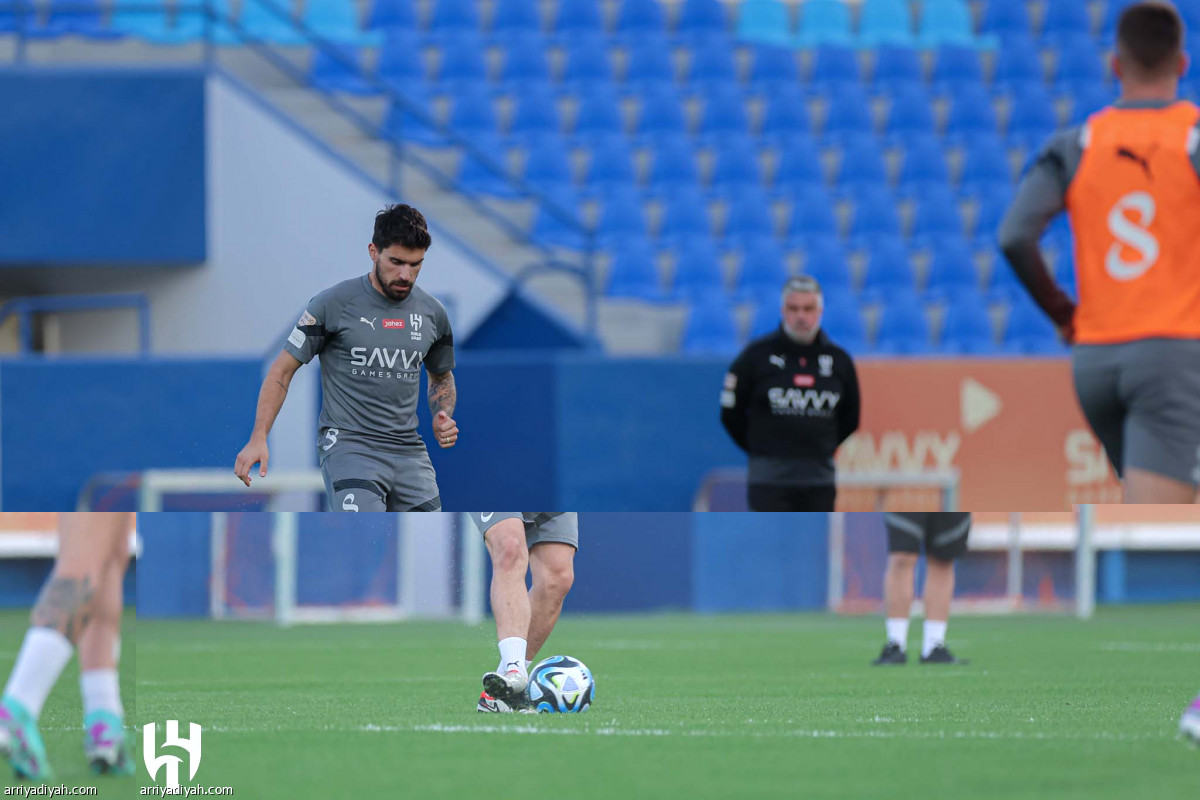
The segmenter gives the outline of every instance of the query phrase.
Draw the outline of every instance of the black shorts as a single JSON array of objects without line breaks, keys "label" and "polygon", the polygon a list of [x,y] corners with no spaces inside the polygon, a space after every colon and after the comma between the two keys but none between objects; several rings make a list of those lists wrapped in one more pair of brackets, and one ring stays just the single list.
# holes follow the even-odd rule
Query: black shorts
[{"label": "black shorts", "polygon": [[966,553],[971,517],[969,512],[889,512],[884,515],[888,533],[888,549],[890,553],[920,553],[923,547],[926,556],[945,561],[951,561]]},{"label": "black shorts", "polygon": [[749,484],[748,489],[748,506],[752,511],[771,512],[805,512],[833,511],[836,497],[836,485],[791,486],[768,484]]}]

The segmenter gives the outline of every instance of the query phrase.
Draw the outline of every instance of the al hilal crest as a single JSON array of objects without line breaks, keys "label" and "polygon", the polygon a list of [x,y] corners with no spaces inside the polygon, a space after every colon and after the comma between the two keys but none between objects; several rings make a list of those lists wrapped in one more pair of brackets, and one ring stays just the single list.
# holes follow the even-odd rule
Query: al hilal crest
[{"label": "al hilal crest", "polygon": [[819,374],[824,377],[828,377],[832,375],[833,361],[833,356],[828,354],[820,354],[818,357]]}]

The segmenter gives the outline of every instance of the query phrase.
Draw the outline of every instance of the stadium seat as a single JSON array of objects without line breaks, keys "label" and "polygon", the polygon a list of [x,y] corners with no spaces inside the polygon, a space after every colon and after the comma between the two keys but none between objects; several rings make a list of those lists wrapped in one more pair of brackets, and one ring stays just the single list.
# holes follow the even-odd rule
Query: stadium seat
[{"label": "stadium seat", "polygon": [[518,30],[504,33],[501,38],[503,54],[502,67],[499,76],[499,83],[505,93],[516,96],[527,83],[544,83],[550,81],[550,73],[547,55],[547,44],[540,33]]},{"label": "stadium seat", "polygon": [[688,80],[693,86],[702,90],[715,84],[736,83],[738,78],[733,51],[724,36],[718,35],[697,38],[692,40],[690,48],[690,64],[688,72]]},{"label": "stadium seat", "polygon": [[[867,351],[866,330],[861,311],[855,299],[851,297],[832,295],[826,295],[821,324],[821,328],[842,348],[853,354]],[[776,300],[776,315],[778,319],[778,300]]]},{"label": "stadium seat", "polygon": [[902,196],[908,196],[921,191],[930,186],[945,187],[949,186],[949,173],[942,143],[931,133],[923,135],[909,137],[903,152],[903,161],[899,178],[899,191]]},{"label": "stadium seat", "polygon": [[[444,36],[461,34],[467,32],[478,33],[481,27],[475,0],[434,0],[433,11],[428,24],[428,34],[436,41],[440,41]],[[457,50],[450,50],[457,55],[462,53]]]},{"label": "stadium seat", "polygon": [[653,150],[648,187],[651,194],[661,196],[672,193],[680,188],[696,189],[699,185],[698,160],[690,138],[679,133],[672,135],[665,135],[659,138]]},{"label": "stadium seat", "polygon": [[936,135],[936,122],[933,112],[932,100],[923,86],[918,83],[901,87],[889,97],[889,110],[884,132],[886,142],[890,145],[906,145],[915,138],[922,139]]},{"label": "stadium seat", "polygon": [[962,172],[959,181],[959,188],[965,194],[974,194],[980,186],[990,186],[1000,183],[1011,184],[1012,176],[1007,151],[1002,141],[994,135],[978,137],[972,140],[965,150]]},{"label": "stadium seat", "polygon": [[726,26],[726,21],[724,5],[720,0],[683,0],[677,25],[677,32],[681,34],[700,33],[724,33]]},{"label": "stadium seat", "polygon": [[973,136],[980,134],[997,134],[998,128],[992,98],[983,85],[963,85],[951,96],[946,127],[944,134],[952,144],[958,144]]},{"label": "stadium seat", "polygon": [[615,249],[613,258],[608,271],[605,293],[606,297],[636,299],[651,302],[659,302],[665,299],[652,245],[642,239],[630,239]]},{"label": "stadium seat", "polygon": [[730,136],[719,141],[714,152],[714,166],[710,177],[711,191],[716,194],[725,195],[747,185],[761,187],[763,183],[761,167],[757,149],[748,136],[738,138]]},{"label": "stadium seat", "polygon": [[530,232],[531,239],[538,244],[549,247],[558,247],[575,250],[584,250],[588,241],[583,231],[583,223],[578,196],[573,189],[566,187],[554,192],[538,205],[538,209],[535,213]]},{"label": "stadium seat", "polygon": [[475,31],[447,31],[442,36],[441,51],[443,56],[439,62],[437,80],[440,90],[444,92],[453,92],[467,85],[485,85],[488,77],[488,68],[484,43],[479,33]]},{"label": "stadium seat", "polygon": [[[1013,35],[1003,40],[996,57],[993,79],[993,90],[998,93],[1010,93],[1016,91],[1021,87],[1033,84],[1042,85],[1045,79],[1039,48],[1028,36]],[[993,6],[1010,4],[993,2]],[[1023,4],[1012,4],[1018,6]]]},{"label": "stadium seat", "polygon": [[602,32],[603,26],[599,3],[595,0],[560,0],[557,4],[557,12],[554,24],[554,31],[562,39],[568,36],[583,32],[594,33]]},{"label": "stadium seat", "polygon": [[838,225],[834,210],[834,201],[819,184],[796,188],[792,196],[788,232],[789,242],[794,246],[801,245],[804,239],[811,236],[828,235],[836,236],[838,232]]},{"label": "stadium seat", "polygon": [[988,186],[988,191],[978,193],[978,208],[975,219],[973,234],[976,249],[994,250],[996,246],[996,233],[1011,201],[1012,195],[1011,185],[1007,183],[1000,185]]},{"label": "stadium seat", "polygon": [[860,88],[847,85],[839,88],[837,93],[829,97],[821,134],[829,144],[841,142],[848,138],[853,138],[871,135],[874,129],[874,120],[871,113],[869,101],[864,93]]},{"label": "stadium seat", "polygon": [[916,198],[911,236],[917,246],[928,247],[933,240],[948,236],[964,236],[964,227],[957,199],[947,186],[931,186],[925,187],[920,195]]},{"label": "stadium seat", "polygon": [[937,48],[933,72],[931,78],[935,91],[942,94],[955,92],[959,87],[969,84],[984,85],[984,73],[979,53],[975,48],[956,44],[947,44]]},{"label": "stadium seat", "polygon": [[803,238],[800,249],[803,255],[803,272],[817,279],[821,285],[827,296],[848,295],[854,292],[852,275],[845,250],[840,239],[826,233],[818,233]]},{"label": "stadium seat", "polygon": [[585,144],[599,138],[624,134],[624,122],[619,97],[613,87],[602,85],[593,85],[578,97],[577,109],[574,121],[573,135],[579,144]]},{"label": "stadium seat", "polygon": [[740,264],[735,285],[735,297],[744,300],[750,300],[757,296],[768,296],[773,292],[778,294],[789,274],[783,251],[772,237],[760,237],[745,240],[741,255]]},{"label": "stadium seat", "polygon": [[660,241],[667,247],[674,247],[689,238],[711,239],[713,231],[707,199],[698,188],[690,186],[680,186],[673,190],[666,198],[662,224],[658,233]]},{"label": "stadium seat", "polygon": [[563,75],[563,86],[570,91],[578,91],[583,85],[610,83],[614,81],[614,73],[607,41],[599,34],[573,36],[571,45],[566,51],[566,65]]},{"label": "stadium seat", "polygon": [[621,0],[616,21],[616,32],[619,36],[649,32],[665,32],[665,17],[663,7],[659,0]]},{"label": "stadium seat", "polygon": [[1065,37],[1079,35],[1090,35],[1091,22],[1086,0],[1054,0],[1046,4],[1046,12],[1043,20],[1041,34],[1044,40],[1055,44]]},{"label": "stadium seat", "polygon": [[799,72],[795,52],[790,48],[772,45],[760,45],[752,48],[752,62],[749,76],[749,80],[752,90],[763,94],[770,98],[775,91],[790,89],[799,85]]},{"label": "stadium seat", "polygon": [[849,190],[863,184],[885,187],[888,179],[887,168],[877,140],[869,134],[844,137],[841,144],[841,154],[837,180],[838,189]]},{"label": "stadium seat", "polygon": [[743,0],[738,6],[737,37],[743,41],[788,46],[793,44],[788,6],[779,0]]},{"label": "stadium seat", "polygon": [[335,42],[363,47],[377,47],[383,42],[383,36],[377,31],[364,30],[358,15],[358,5],[340,0],[305,0],[302,21],[309,31],[319,37]]},{"label": "stadium seat", "polygon": [[497,38],[506,38],[515,34],[539,34],[542,28],[538,4],[527,0],[497,0],[491,18],[490,35]]},{"label": "stadium seat", "polygon": [[737,84],[715,87],[704,95],[702,116],[698,133],[704,140],[716,143],[730,136],[743,136],[749,133],[749,124],[746,112],[746,100]]},{"label": "stadium seat", "polygon": [[549,85],[529,84],[523,93],[517,96],[514,110],[508,132],[509,136],[519,140],[524,140],[546,133],[556,133],[562,130],[555,96]]},{"label": "stadium seat", "polygon": [[621,242],[633,238],[644,239],[649,235],[644,207],[640,196],[633,186],[613,187],[611,192],[601,198],[599,218],[596,237],[598,245],[603,248],[619,249]]},{"label": "stadium seat", "polygon": [[495,162],[494,167],[486,164],[475,154],[464,150],[460,156],[456,177],[463,190],[467,192],[508,199],[520,197],[520,193],[507,177],[506,152],[501,138],[494,133],[472,135],[471,140],[474,147],[484,156]]},{"label": "stadium seat", "polygon": [[1054,325],[1046,315],[1027,296],[1023,296],[1012,304],[1007,317],[1003,342],[1005,351],[1029,355],[1059,355],[1066,352],[1066,348],[1059,339]]},{"label": "stadium seat", "polygon": [[[394,141],[403,141],[430,146],[445,146],[446,141],[436,128],[416,113],[409,110],[399,102],[390,102],[382,128],[384,137]],[[424,84],[414,83],[404,87],[403,96],[412,106],[431,116],[433,107],[432,96]]]},{"label": "stadium seat", "polygon": [[850,237],[856,248],[869,247],[871,243],[881,238],[900,236],[902,232],[899,218],[893,197],[886,187],[878,184],[867,184],[856,190],[854,198],[853,220],[850,228]]},{"label": "stadium seat", "polygon": [[852,42],[850,12],[849,6],[840,0],[807,0],[800,6],[800,17],[796,40],[796,44],[801,47],[813,47],[824,44],[832,44],[850,46]]},{"label": "stadium seat", "polygon": [[987,0],[983,10],[980,29],[983,33],[995,35],[1001,40],[1001,46],[1005,47],[1010,39],[1030,36],[1032,31],[1026,3],[1009,0]]},{"label": "stadium seat", "polygon": [[948,304],[943,322],[938,351],[948,355],[987,355],[995,353],[997,349],[993,325],[987,304],[978,293],[960,294],[953,302]]},{"label": "stadium seat", "polygon": [[859,41],[862,46],[872,48],[885,44],[911,47],[915,45],[912,20],[908,0],[863,0],[861,7],[859,21]]},{"label": "stadium seat", "polygon": [[755,303],[749,336],[750,340],[761,338],[773,333],[781,326],[781,306],[779,289],[768,291],[764,290],[755,295]]},{"label": "stadium seat", "polygon": [[932,299],[954,301],[963,293],[979,296],[980,282],[972,251],[965,238],[955,235],[940,237],[930,252],[929,268],[925,287],[927,295]]},{"label": "stadium seat", "polygon": [[651,89],[675,84],[675,68],[669,50],[650,45],[630,47],[623,81],[629,88],[643,93]]},{"label": "stadium seat", "polygon": [[922,6],[918,24],[918,46],[929,49],[945,45],[976,46],[987,43],[987,40],[977,40],[974,34],[970,10],[965,0],[925,0]]},{"label": "stadium seat", "polygon": [[726,248],[743,248],[748,241],[763,238],[771,238],[774,234],[774,217],[770,202],[760,186],[751,185],[732,192],[726,200],[725,205],[726,212],[722,234]]},{"label": "stadium seat", "polygon": [[1007,127],[1007,139],[1010,144],[1030,151],[1041,147],[1058,126],[1058,117],[1054,102],[1047,90],[1041,84],[1033,84],[1025,87],[1013,94],[1010,114]]},{"label": "stadium seat", "polygon": [[641,96],[635,131],[645,144],[666,136],[673,136],[687,133],[687,124],[680,98],[674,87],[662,86],[652,88]]},{"label": "stadium seat", "polygon": [[809,87],[812,92],[820,94],[840,94],[844,85],[851,84],[857,88],[861,81],[861,71],[857,51],[848,46],[838,45],[826,45],[817,48],[814,54],[812,73],[809,79]]},{"label": "stadium seat", "polygon": [[[272,0],[269,5],[261,0],[243,0],[239,17],[240,26],[247,37],[279,46],[298,46],[307,44],[309,40],[294,23],[294,4],[290,2],[277,3]],[[281,15],[276,9],[282,7],[291,12],[288,16]]]},{"label": "stadium seat", "polygon": [[1101,59],[1101,55],[1094,42],[1089,36],[1079,38],[1072,38],[1063,43],[1058,50],[1054,81],[1056,90],[1061,94],[1072,95],[1077,87],[1087,85],[1103,84],[1108,80]]},{"label": "stadium seat", "polygon": [[[1101,84],[1077,89],[1072,99],[1072,108],[1069,124],[1074,125],[1082,124],[1088,116],[1115,102],[1117,98],[1117,93],[1114,87]],[[1195,70],[1200,67],[1191,67]]]},{"label": "stadium seat", "polygon": [[499,135],[498,123],[490,90],[485,84],[467,84],[450,96],[450,112],[448,120],[449,127],[461,134],[469,137]]},{"label": "stadium seat", "polygon": [[[143,0],[116,0],[110,25],[112,30],[126,36],[131,36],[158,44],[179,44],[197,40],[203,37],[204,31],[203,11],[199,9],[189,13],[179,12],[172,18],[164,0],[148,4]],[[0,11],[0,32],[13,29],[14,17],[12,11]],[[227,4],[214,4],[214,12],[228,17],[229,11]],[[229,39],[233,36],[227,31],[220,38]]]},{"label": "stadium seat", "polygon": [[897,355],[919,355],[929,353],[932,349],[929,321],[916,293],[894,292],[889,296],[887,305],[882,307],[876,337],[875,352]]},{"label": "stadium seat", "polygon": [[368,20],[368,28],[374,30],[389,30],[418,31],[418,18],[416,8],[416,0],[373,0]]},{"label": "stadium seat", "polygon": [[[766,142],[781,145],[784,159],[788,157],[788,150],[791,142],[799,138],[808,141],[811,135],[812,125],[802,91],[795,84],[775,89],[767,97],[759,134]],[[814,151],[814,157],[820,157]]]},{"label": "stadium seat", "polygon": [[1110,48],[1114,45],[1117,22],[1121,13],[1129,6],[1140,0],[1107,0],[1105,7],[1105,12],[1101,27],[1098,42],[1104,48]]},{"label": "stadium seat", "polygon": [[31,11],[26,18],[26,35],[35,38],[55,38],[63,36],[77,36],[95,39],[114,39],[123,36],[122,32],[104,25],[102,3],[98,0],[50,0],[45,23],[38,26],[36,14]]},{"label": "stadium seat", "polygon": [[727,303],[718,298],[707,298],[693,304],[688,311],[684,327],[680,348],[683,353],[691,355],[712,355],[733,356],[740,349],[741,340],[732,310]]},{"label": "stadium seat", "polygon": [[692,302],[705,298],[720,297],[724,302],[726,293],[725,280],[721,265],[719,253],[714,243],[710,240],[694,238],[682,242],[674,251],[674,274],[672,292],[674,297]]},{"label": "stadium seat", "polygon": [[985,292],[992,303],[1010,303],[1019,298],[1026,295],[1026,291],[1017,278],[1011,266],[1002,255],[996,254],[992,261]]},{"label": "stadium seat", "polygon": [[609,193],[618,187],[625,187],[632,190],[636,187],[636,177],[632,153],[624,137],[615,137],[603,140],[592,147],[589,154],[584,190],[586,194]]},{"label": "stadium seat", "polygon": [[361,59],[359,49],[354,44],[329,44],[328,49],[324,47],[317,49],[313,57],[309,73],[309,85],[328,92],[339,92],[357,95],[366,95],[373,94],[374,90],[362,77]]},{"label": "stadium seat", "polygon": [[1041,239],[1041,245],[1044,250],[1048,249],[1058,253],[1069,251],[1073,248],[1073,238],[1068,215],[1064,212],[1059,212],[1050,222]]},{"label": "stadium seat", "polygon": [[892,238],[882,238],[871,247],[868,252],[866,273],[862,289],[863,299],[867,302],[881,302],[898,290],[917,291],[916,275],[907,248],[900,239]]},{"label": "stadium seat", "polygon": [[824,175],[819,151],[814,141],[806,134],[797,134],[787,139],[787,146],[782,148],[773,178],[773,186],[777,193],[790,195],[810,187],[821,188],[824,184]]},{"label": "stadium seat", "polygon": [[525,152],[524,166],[520,177],[535,190],[549,194],[553,194],[573,184],[572,165],[570,153],[561,142],[556,142],[552,137],[538,138],[536,145],[523,148]]},{"label": "stadium seat", "polygon": [[871,85],[873,91],[877,93],[893,94],[904,88],[923,83],[923,70],[919,53],[912,48],[883,45],[874,51],[874,60]]}]

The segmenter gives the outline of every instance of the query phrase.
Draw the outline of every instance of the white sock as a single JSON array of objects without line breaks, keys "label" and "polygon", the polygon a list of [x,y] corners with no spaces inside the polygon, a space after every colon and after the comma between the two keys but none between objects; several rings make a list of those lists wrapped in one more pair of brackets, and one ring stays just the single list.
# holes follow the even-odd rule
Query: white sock
[{"label": "white sock", "polygon": [[526,660],[525,662],[525,666],[527,673],[530,668],[531,668],[532,664],[532,662],[528,660]]},{"label": "white sock", "polygon": [[36,720],[40,714],[45,701],[61,673],[71,658],[74,649],[69,640],[56,630],[42,627],[33,627],[27,633],[3,695],[17,700]]},{"label": "white sock", "polygon": [[526,659],[527,642],[524,638],[516,637],[510,637],[499,641],[500,661],[497,671],[502,675],[515,665],[523,674],[527,674]]},{"label": "white sock", "polygon": [[909,618],[887,618],[886,623],[887,641],[893,643],[898,644],[902,650],[906,651],[909,625]]},{"label": "white sock", "polygon": [[926,620],[924,624],[924,634],[922,650],[922,657],[927,657],[932,650],[939,646],[944,645],[948,623],[947,621],[940,621]]},{"label": "white sock", "polygon": [[124,711],[120,696],[118,673],[116,669],[100,669],[81,672],[80,683],[85,717],[95,711],[106,711],[114,714],[123,719]]}]

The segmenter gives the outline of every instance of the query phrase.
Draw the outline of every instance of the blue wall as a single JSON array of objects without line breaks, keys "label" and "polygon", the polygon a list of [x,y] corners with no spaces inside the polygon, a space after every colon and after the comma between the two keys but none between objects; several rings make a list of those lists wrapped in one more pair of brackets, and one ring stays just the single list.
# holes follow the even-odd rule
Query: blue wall
[{"label": "blue wall", "polygon": [[8,68],[0,72],[0,109],[19,109],[19,113],[0,113],[0,266],[39,264],[199,264],[206,259],[203,74],[195,70],[162,71]]}]

